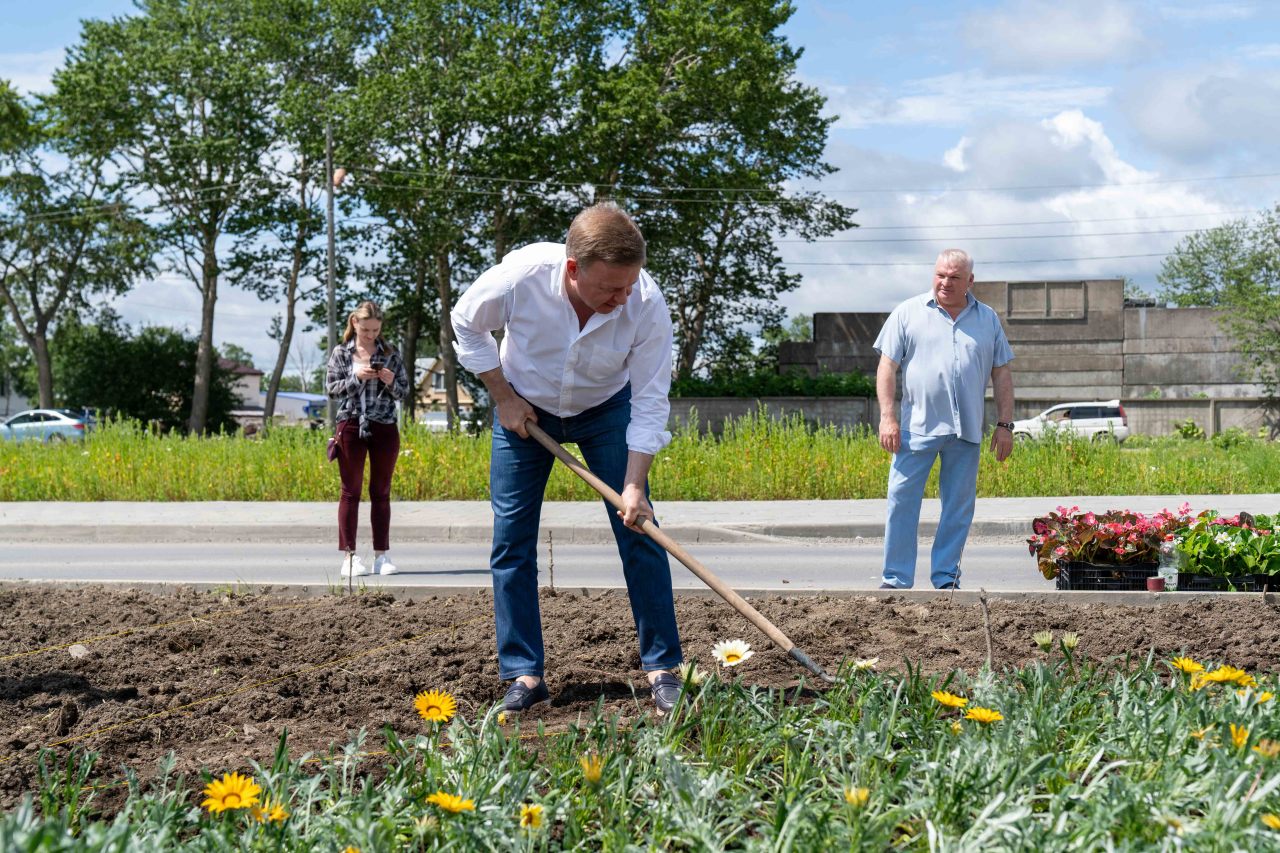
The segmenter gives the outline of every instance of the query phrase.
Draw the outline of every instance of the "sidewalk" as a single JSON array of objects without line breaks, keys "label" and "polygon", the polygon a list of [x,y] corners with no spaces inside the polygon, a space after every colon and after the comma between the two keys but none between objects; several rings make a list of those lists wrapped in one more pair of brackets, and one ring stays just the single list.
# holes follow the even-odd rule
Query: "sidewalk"
[{"label": "sidewalk", "polygon": [[[336,527],[336,503],[269,502],[198,502],[186,503],[94,502],[0,503],[0,542],[110,542],[171,543],[251,541],[312,542],[332,536]],[[847,539],[884,536],[885,499],[823,501],[659,502],[656,507],[660,524],[681,543],[725,543],[758,541],[762,538]],[[1280,494],[1215,496],[1110,496],[1042,498],[979,498],[970,535],[1016,537],[1029,536],[1031,519],[1063,505],[1098,511],[1121,508],[1150,513],[1189,502],[1195,512],[1210,507],[1229,515],[1243,510],[1270,514],[1280,511]],[[440,502],[392,502],[392,525],[397,542],[484,542],[491,538],[492,515],[487,501],[444,501]],[[566,544],[599,544],[613,541],[602,502],[549,502],[544,505],[540,538]],[[937,527],[939,500],[924,500],[919,534],[929,537]],[[367,519],[368,505],[363,504],[362,523]]]}]

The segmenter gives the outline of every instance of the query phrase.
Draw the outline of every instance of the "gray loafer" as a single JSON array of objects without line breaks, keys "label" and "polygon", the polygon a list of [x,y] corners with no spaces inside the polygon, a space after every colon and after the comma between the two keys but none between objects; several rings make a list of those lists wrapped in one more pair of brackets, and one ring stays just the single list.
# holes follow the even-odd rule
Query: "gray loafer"
[{"label": "gray loafer", "polygon": [[675,706],[679,699],[682,687],[682,683],[680,679],[670,672],[661,672],[651,686],[653,700],[659,712],[664,714],[670,712]]},{"label": "gray loafer", "polygon": [[549,692],[544,681],[540,681],[536,687],[531,688],[516,679],[508,689],[504,697],[504,710],[510,712],[521,712],[549,699]]}]

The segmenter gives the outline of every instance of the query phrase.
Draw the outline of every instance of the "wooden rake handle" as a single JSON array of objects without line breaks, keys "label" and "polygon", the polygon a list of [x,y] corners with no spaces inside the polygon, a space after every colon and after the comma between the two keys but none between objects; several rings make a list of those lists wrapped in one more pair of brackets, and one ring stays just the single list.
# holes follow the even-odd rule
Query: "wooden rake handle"
[{"label": "wooden rake handle", "polygon": [[[827,681],[834,681],[833,677],[826,673],[789,639],[782,631],[655,524],[647,517],[641,519],[640,528],[719,596],[747,619],[777,646],[802,665]],[[620,495],[532,421],[526,421],[525,426],[528,434],[555,456],[596,491],[611,505],[620,511],[624,511],[623,501]]]}]

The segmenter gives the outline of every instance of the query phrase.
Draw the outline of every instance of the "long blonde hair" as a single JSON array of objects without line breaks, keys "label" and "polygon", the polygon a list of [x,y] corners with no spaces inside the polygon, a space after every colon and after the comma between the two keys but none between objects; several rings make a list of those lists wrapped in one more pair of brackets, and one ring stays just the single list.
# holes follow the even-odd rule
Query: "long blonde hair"
[{"label": "long blonde hair", "polygon": [[[349,343],[356,335],[355,325],[359,322],[365,320],[375,320],[381,323],[384,319],[383,312],[375,302],[366,300],[358,305],[349,315],[343,337],[343,344]],[[380,347],[386,344],[380,333],[376,341]]]}]

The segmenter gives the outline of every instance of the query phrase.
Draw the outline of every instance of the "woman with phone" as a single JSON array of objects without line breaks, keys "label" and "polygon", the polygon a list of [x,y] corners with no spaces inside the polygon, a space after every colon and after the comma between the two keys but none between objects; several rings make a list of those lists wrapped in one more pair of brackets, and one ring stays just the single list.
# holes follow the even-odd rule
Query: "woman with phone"
[{"label": "woman with phone", "polygon": [[[396,404],[407,393],[409,385],[406,369],[398,351],[386,343],[381,334],[384,314],[375,302],[364,301],[349,315],[342,342],[330,353],[327,370],[326,394],[338,402],[335,436],[341,480],[341,493],[338,509],[339,549],[345,553],[340,576],[393,575],[399,571],[389,556],[390,488],[400,444]],[[373,569],[367,568],[356,552],[356,536],[366,457],[369,461],[369,494],[374,556]]]}]

